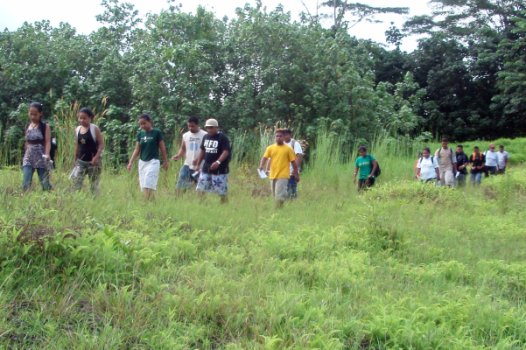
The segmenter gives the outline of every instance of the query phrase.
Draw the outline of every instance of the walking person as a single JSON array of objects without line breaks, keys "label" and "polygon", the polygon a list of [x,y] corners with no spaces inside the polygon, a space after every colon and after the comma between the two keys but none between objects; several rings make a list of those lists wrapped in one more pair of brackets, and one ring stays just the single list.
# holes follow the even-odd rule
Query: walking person
[{"label": "walking person", "polygon": [[177,154],[172,157],[172,160],[177,161],[183,157],[185,160],[183,165],[180,170],[176,186],[177,195],[180,196],[182,192],[190,188],[198,182],[196,180],[192,175],[199,170],[199,165],[194,165],[194,161],[197,157],[199,153],[203,138],[207,133],[199,127],[199,119],[196,117],[190,117],[187,122],[188,131],[183,134],[181,145]]},{"label": "walking person", "polygon": [[505,151],[504,146],[505,145],[499,145],[499,151],[497,152],[498,160],[498,174],[505,174],[509,159],[509,155],[507,151]]},{"label": "walking person", "polygon": [[159,158],[159,150],[162,157],[162,167],[167,171],[169,165],[167,157],[167,153],[162,132],[158,129],[153,127],[153,122],[151,117],[147,114],[142,114],[139,118],[139,125],[141,129],[137,136],[137,143],[127,166],[128,171],[131,171],[133,165],[136,159],[139,158],[139,164],[138,166],[140,187],[145,199],[149,200],[153,199],[157,186],[161,164]]},{"label": "walking person", "polygon": [[231,147],[228,137],[219,131],[219,125],[216,119],[208,119],[205,124],[205,128],[207,132],[203,139],[198,157],[194,161],[194,166],[198,166],[204,161],[201,167],[196,190],[201,196],[206,192],[217,193],[221,199],[221,203],[227,203],[229,164],[231,157]]},{"label": "walking person", "polygon": [[[284,143],[292,148],[295,154],[296,158],[295,162],[298,169],[298,173],[301,172],[301,168],[303,161],[303,150],[301,144],[296,140],[292,136],[292,129],[283,129]],[[294,174],[294,170],[292,165],[290,165],[290,175],[287,187],[287,193],[290,198],[297,198],[297,182],[296,177]]]},{"label": "walking person", "polygon": [[455,186],[455,181],[456,165],[457,161],[455,156],[455,152],[448,146],[448,141],[447,137],[442,139],[441,147],[436,151],[434,156],[437,160],[439,167],[440,175],[439,177],[440,185],[444,186],[445,185],[451,187]]},{"label": "walking person", "polygon": [[43,105],[38,102],[32,102],[29,106],[28,116],[30,121],[25,131],[25,135],[24,154],[22,166],[23,174],[23,180],[22,187],[23,191],[27,191],[31,187],[33,175],[35,171],[37,172],[43,191],[51,190],[50,177],[50,171],[52,164],[50,159],[51,141],[51,130],[49,125],[43,121]]},{"label": "walking person", "polygon": [[355,162],[355,169],[353,178],[353,182],[356,183],[356,179],[358,174],[358,191],[361,191],[365,189],[370,188],[375,185],[375,174],[378,168],[378,163],[375,158],[367,153],[367,148],[364,146],[360,146],[358,151],[359,155]]},{"label": "walking person", "polygon": [[485,173],[486,178],[490,175],[496,175],[498,170],[499,170],[498,165],[498,152],[495,151],[495,145],[490,143],[489,148],[485,153],[484,151],[485,161],[485,167],[484,169]]},{"label": "walking person", "polygon": [[460,187],[464,187],[466,183],[466,179],[468,174],[467,167],[469,164],[469,159],[465,153],[464,154],[463,146],[459,144],[456,149],[457,171],[456,180],[457,178],[457,185]]},{"label": "walking person", "polygon": [[471,170],[470,179],[472,185],[480,185],[483,171],[485,167],[485,156],[480,151],[479,147],[475,145],[473,153],[470,157]]},{"label": "walking person", "polygon": [[267,148],[260,162],[259,167],[259,172],[266,171],[269,159],[271,159],[269,177],[271,184],[271,188],[272,194],[276,202],[276,206],[280,209],[283,205],[287,198],[291,198],[288,192],[288,185],[290,182],[290,167],[292,167],[292,175],[294,178],[295,183],[299,182],[299,171],[294,150],[290,146],[285,143],[285,136],[287,132],[282,129],[278,129],[275,133],[275,143]]},{"label": "walking person", "polygon": [[81,108],[78,114],[78,120],[80,124],[75,131],[75,140],[74,161],[75,167],[71,175],[75,190],[80,190],[83,184],[84,178],[87,174],[90,181],[91,193],[98,196],[101,171],[101,158],[104,147],[104,142],[102,134],[100,130],[93,122],[95,115],[89,108]]},{"label": "walking person", "polygon": [[416,164],[415,178],[423,183],[437,183],[437,181],[440,181],[440,176],[439,165],[435,157],[431,155],[430,148],[427,147],[422,150],[422,157],[418,161],[417,166]]}]

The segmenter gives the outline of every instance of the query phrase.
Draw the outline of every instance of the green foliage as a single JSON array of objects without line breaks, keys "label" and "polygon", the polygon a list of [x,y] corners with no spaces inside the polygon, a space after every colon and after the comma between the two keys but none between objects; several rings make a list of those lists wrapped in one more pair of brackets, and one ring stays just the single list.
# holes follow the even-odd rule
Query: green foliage
[{"label": "green foliage", "polygon": [[[318,136],[315,159],[303,173],[299,198],[276,212],[270,198],[253,194],[252,187],[265,188],[269,185],[255,177],[254,164],[232,167],[230,203],[221,206],[213,196],[202,202],[191,193],[176,199],[173,192],[176,169],[163,173],[155,203],[142,202],[135,174],[104,172],[101,197],[67,191],[67,173],[53,172],[54,192],[19,193],[19,169],[0,169],[0,348],[60,348],[251,349],[255,348],[386,349],[396,348],[443,349],[520,349],[526,346],[524,289],[526,285],[526,224],[523,212],[526,196],[524,167],[513,163],[507,175],[485,179],[480,188],[450,189],[423,185],[410,180],[415,157],[410,152],[422,146],[409,140],[379,139],[370,146],[384,168],[377,188],[358,196],[352,183],[352,164],[341,161],[339,141],[330,134]],[[526,140],[496,140],[506,145],[515,160]],[[269,142],[268,130],[261,130],[261,143]]]}]

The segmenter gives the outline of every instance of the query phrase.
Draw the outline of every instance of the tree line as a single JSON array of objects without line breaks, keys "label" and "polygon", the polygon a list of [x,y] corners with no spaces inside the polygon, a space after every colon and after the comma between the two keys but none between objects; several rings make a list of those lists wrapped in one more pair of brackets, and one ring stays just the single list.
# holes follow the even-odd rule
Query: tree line
[{"label": "tree line", "polygon": [[[405,8],[377,8],[341,0],[322,3],[334,21],[332,26],[326,26],[321,15],[305,13],[295,22],[282,6],[268,12],[260,2],[237,9],[234,18],[220,18],[199,6],[194,13],[186,13],[171,4],[166,10],[140,18],[133,5],[115,0],[102,0],[104,12],[96,18],[103,26],[87,35],[80,34],[67,22],[53,28],[48,21],[24,24],[15,31],[4,30],[0,35],[0,128],[2,149],[9,150],[9,160],[14,162],[20,153],[27,117],[27,103],[33,100],[43,102],[46,116],[60,115],[72,105],[88,106],[100,112],[99,123],[109,142],[123,147],[112,147],[117,162],[126,160],[126,136],[136,131],[136,117],[143,112],[150,113],[169,143],[177,137],[188,116],[194,115],[215,117],[230,135],[246,133],[281,122],[294,127],[304,138],[313,139],[322,126],[348,145],[371,140],[380,133],[394,137],[431,138],[446,135],[455,140],[520,136],[526,134],[526,6],[522,1],[504,0],[433,0],[434,12],[428,16],[412,17],[402,28],[390,27],[385,36],[395,49],[367,40],[359,40],[352,35],[354,24],[380,13],[407,13]],[[424,35],[415,51],[408,53],[400,49],[402,37],[416,33]]]}]

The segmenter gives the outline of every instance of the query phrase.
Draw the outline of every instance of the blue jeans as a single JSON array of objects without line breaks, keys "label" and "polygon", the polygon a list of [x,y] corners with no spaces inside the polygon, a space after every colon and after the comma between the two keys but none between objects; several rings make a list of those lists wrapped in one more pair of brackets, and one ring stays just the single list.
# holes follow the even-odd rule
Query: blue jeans
[{"label": "blue jeans", "polygon": [[49,171],[45,168],[34,168],[30,166],[22,166],[23,174],[23,180],[22,189],[25,191],[31,187],[33,175],[36,169],[41,184],[44,191],[51,190],[51,185],[49,181]]},{"label": "blue jeans", "polygon": [[191,175],[195,172],[195,171],[191,169],[188,165],[184,165],[180,170],[178,179],[176,185],[176,189],[188,189],[192,187],[195,183]]},{"label": "blue jeans", "polygon": [[289,181],[288,179],[287,193],[289,198],[296,198],[297,196],[297,182],[294,176],[290,176]]},{"label": "blue jeans", "polygon": [[478,172],[480,173],[471,173],[470,176],[471,183],[474,185],[480,185],[482,176],[482,172]]}]

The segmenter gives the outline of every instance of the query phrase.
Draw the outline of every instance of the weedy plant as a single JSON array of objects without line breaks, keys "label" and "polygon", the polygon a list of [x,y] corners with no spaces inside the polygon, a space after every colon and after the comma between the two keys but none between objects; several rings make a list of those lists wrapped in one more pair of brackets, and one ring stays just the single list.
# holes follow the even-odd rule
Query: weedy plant
[{"label": "weedy plant", "polygon": [[[479,188],[450,189],[417,183],[412,180],[413,154],[422,145],[416,144],[409,150],[392,140],[378,141],[369,146],[382,165],[383,172],[374,189],[357,195],[352,179],[354,157],[346,157],[336,138],[320,136],[313,144],[312,156],[300,183],[298,199],[276,211],[271,199],[263,195],[253,196],[252,188],[269,186],[254,173],[262,148],[272,141],[272,132],[263,131],[259,137],[248,134],[239,138],[235,150],[248,143],[253,155],[233,161],[229,203],[221,206],[214,196],[199,200],[191,190],[181,198],[174,197],[176,166],[164,174],[154,203],[142,202],[135,173],[104,171],[99,198],[90,196],[89,191],[69,192],[67,173],[60,168],[52,174],[56,190],[44,194],[37,188],[23,195],[19,190],[21,173],[17,168],[2,168],[0,177],[0,347],[5,348],[267,349],[523,349],[526,345],[524,289],[526,285],[526,220],[524,216],[526,172],[521,164],[513,163],[507,175],[485,179]],[[64,121],[64,141],[72,123]]]}]

